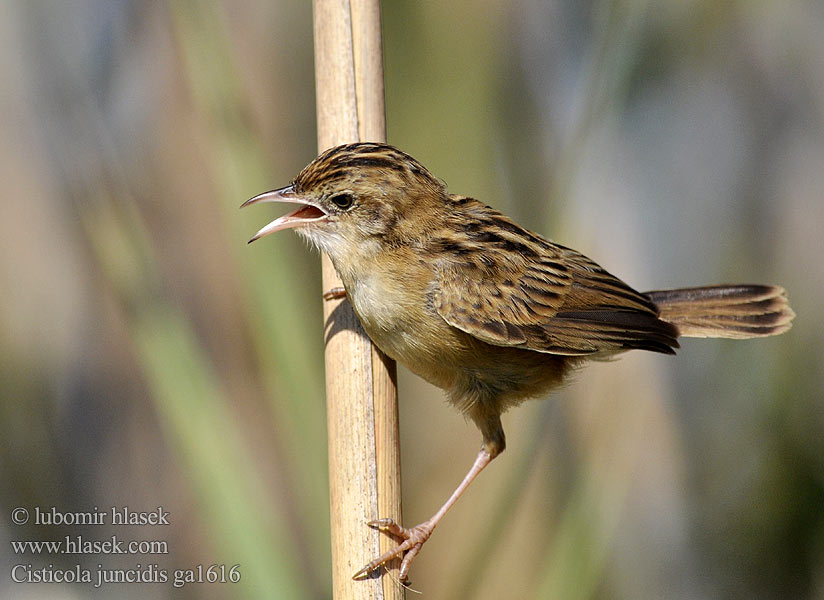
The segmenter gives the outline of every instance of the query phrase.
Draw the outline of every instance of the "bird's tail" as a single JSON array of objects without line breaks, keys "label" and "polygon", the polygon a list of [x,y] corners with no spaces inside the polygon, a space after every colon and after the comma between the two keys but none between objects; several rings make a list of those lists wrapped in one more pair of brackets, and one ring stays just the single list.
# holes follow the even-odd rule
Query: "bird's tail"
[{"label": "bird's tail", "polygon": [[761,285],[722,285],[714,286],[645,292],[647,296],[657,305],[660,311],[659,318],[676,326],[681,336],[694,337],[735,338],[739,339],[775,335],[782,333],[790,328],[795,314],[789,305],[785,289],[779,286]]}]

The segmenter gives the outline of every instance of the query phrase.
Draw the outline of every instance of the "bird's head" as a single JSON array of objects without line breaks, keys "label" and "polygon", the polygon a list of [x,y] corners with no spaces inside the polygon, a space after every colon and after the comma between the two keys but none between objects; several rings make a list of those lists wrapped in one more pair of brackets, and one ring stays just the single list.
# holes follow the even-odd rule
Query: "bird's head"
[{"label": "bird's head", "polygon": [[357,248],[360,255],[371,246],[373,251],[422,238],[442,221],[448,198],[444,185],[411,156],[389,145],[373,143],[356,143],[334,147],[326,151],[305,167],[289,186],[261,194],[245,202],[243,206],[264,202],[287,202],[300,204],[298,209],[271,222],[255,234],[250,242],[279,230],[292,228],[329,254],[336,263]]}]

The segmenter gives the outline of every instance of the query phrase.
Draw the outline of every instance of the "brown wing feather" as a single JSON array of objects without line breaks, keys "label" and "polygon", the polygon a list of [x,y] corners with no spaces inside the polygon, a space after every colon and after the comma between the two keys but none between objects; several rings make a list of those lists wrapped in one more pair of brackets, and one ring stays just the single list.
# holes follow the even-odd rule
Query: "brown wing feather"
[{"label": "brown wing feather", "polygon": [[472,199],[456,198],[462,217],[460,223],[447,224],[448,235],[431,239],[430,243],[441,246],[449,258],[436,263],[437,280],[432,296],[435,308],[447,323],[493,345],[519,347],[541,352],[564,355],[587,355],[613,352],[635,348],[671,353],[677,345],[677,329],[659,319],[656,307],[649,298],[633,289],[581,254],[551,242],[520,227],[500,213]]}]

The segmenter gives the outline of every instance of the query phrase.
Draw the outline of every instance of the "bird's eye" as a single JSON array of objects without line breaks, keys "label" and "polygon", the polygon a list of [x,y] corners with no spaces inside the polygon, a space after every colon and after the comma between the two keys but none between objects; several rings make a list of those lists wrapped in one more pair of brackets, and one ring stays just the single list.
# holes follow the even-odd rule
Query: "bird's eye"
[{"label": "bird's eye", "polygon": [[354,199],[352,194],[346,193],[341,193],[335,195],[330,198],[330,202],[331,202],[338,208],[344,210],[349,209],[353,205]]}]

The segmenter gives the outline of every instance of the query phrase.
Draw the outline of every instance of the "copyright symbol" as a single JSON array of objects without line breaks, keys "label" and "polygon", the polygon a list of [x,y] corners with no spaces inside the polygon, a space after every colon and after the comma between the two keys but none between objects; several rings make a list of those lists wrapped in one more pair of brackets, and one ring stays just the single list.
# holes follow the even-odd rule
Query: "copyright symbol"
[{"label": "copyright symbol", "polygon": [[13,510],[11,514],[12,522],[17,525],[22,525],[27,523],[29,519],[29,514],[26,508],[18,507]]}]

